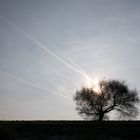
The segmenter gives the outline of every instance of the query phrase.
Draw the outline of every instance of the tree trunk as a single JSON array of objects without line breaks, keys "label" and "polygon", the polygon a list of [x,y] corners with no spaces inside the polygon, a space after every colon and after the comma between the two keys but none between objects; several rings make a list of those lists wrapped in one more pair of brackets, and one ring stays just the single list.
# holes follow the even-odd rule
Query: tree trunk
[{"label": "tree trunk", "polygon": [[103,119],[104,113],[102,111],[99,115],[99,117],[98,121],[102,121]]}]

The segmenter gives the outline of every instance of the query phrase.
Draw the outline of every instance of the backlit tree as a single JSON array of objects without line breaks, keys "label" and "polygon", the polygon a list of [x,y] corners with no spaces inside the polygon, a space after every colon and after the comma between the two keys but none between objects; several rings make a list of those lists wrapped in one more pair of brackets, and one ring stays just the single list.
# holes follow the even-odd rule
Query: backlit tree
[{"label": "backlit tree", "polygon": [[85,119],[90,120],[98,120],[100,121],[108,119],[109,116],[108,113],[114,110],[114,111],[118,112],[119,116],[123,117],[124,119],[127,118],[127,119],[134,118],[138,115],[138,111],[136,105],[139,101],[138,93],[136,89],[129,89],[127,84],[123,81],[115,80],[101,80],[99,83],[99,90],[97,91],[94,90],[94,88],[88,88],[84,87],[80,90],[77,91],[74,97],[74,101],[76,102],[76,109],[81,116]]}]

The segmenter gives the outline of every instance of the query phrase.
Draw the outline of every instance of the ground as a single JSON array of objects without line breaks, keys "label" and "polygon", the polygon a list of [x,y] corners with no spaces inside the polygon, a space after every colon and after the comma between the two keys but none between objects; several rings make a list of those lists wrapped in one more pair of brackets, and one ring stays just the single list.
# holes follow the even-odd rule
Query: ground
[{"label": "ground", "polygon": [[101,122],[93,121],[0,121],[0,139],[3,140],[139,140],[140,138],[140,133],[139,135],[140,129],[140,121],[105,121]]}]

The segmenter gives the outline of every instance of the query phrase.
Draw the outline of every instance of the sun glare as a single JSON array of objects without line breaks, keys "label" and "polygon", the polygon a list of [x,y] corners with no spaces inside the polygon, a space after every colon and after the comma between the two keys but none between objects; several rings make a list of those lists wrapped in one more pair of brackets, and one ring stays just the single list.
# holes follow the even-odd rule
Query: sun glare
[{"label": "sun glare", "polygon": [[92,89],[96,92],[99,92],[100,88],[99,87],[99,79],[97,78],[93,79],[88,77],[85,77],[84,83],[86,83],[84,85],[88,88],[94,88]]}]

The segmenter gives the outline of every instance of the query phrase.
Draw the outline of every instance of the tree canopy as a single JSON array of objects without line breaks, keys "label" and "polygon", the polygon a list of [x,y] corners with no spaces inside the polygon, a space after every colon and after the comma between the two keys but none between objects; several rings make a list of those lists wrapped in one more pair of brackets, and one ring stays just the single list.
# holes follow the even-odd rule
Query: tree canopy
[{"label": "tree canopy", "polygon": [[94,88],[92,88],[82,87],[81,90],[78,90],[75,95],[74,98],[75,103],[76,101],[76,109],[81,116],[85,119],[90,120],[97,120],[101,121],[104,120],[109,119],[109,117],[108,113],[114,110],[115,111],[116,111],[119,117],[123,117],[123,119],[127,119],[134,118],[138,115],[138,110],[136,106],[137,103],[139,103],[138,91],[135,89],[130,89],[126,83],[127,82],[116,80],[101,80],[99,83],[99,91],[95,91]]}]

